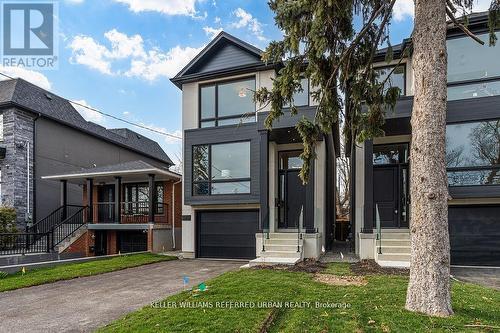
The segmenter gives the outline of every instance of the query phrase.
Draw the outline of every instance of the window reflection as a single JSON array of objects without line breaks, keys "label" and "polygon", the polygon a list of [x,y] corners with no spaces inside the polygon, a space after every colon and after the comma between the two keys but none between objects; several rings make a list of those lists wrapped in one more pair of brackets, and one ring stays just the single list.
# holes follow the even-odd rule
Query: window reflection
[{"label": "window reflection", "polygon": [[250,193],[250,141],[244,142],[193,146],[193,195],[239,194]]},{"label": "window reflection", "polygon": [[[485,33],[477,36],[486,43],[482,46],[467,36],[459,38],[451,39],[447,40],[448,62],[448,83],[452,82],[476,79],[482,79],[496,76],[500,76],[500,67],[498,64],[500,57],[500,48],[498,45],[489,47],[489,34]],[[500,32],[496,32],[496,36],[500,38]]]},{"label": "window reflection", "polygon": [[379,68],[375,69],[377,76],[377,82],[381,83],[385,80],[390,73],[394,69],[393,73],[392,73],[390,77],[386,82],[384,86],[384,93],[391,87],[396,87],[400,88],[401,95],[405,95],[405,70],[404,66],[397,66],[394,70],[395,66],[391,66],[389,67]]},{"label": "window reflection", "polygon": [[473,84],[454,86],[448,87],[448,100],[459,100],[464,99],[485,97],[494,96],[500,95],[500,81],[494,81],[490,82],[484,82]]},{"label": "window reflection", "polygon": [[256,107],[253,98],[253,94],[256,88],[255,78],[249,78],[236,80],[229,82],[216,83],[202,86],[200,89],[200,128],[202,128],[252,122],[256,121],[255,112],[256,114]]},{"label": "window reflection", "polygon": [[486,121],[447,125],[446,161],[448,170],[448,180],[450,186],[460,186],[483,185],[499,184],[500,156],[500,120]]},{"label": "window reflection", "polygon": [[393,144],[389,145],[373,145],[373,164],[376,165],[394,164],[407,163],[408,161],[408,144]]}]

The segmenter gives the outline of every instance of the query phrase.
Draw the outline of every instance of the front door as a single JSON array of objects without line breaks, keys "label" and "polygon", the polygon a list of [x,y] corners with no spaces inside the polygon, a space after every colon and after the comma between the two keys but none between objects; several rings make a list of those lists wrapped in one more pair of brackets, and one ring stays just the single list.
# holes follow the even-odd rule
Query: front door
[{"label": "front door", "polygon": [[408,212],[409,208],[408,193],[408,180],[409,175],[408,168],[408,144],[396,144],[394,145],[384,145],[374,146],[373,175],[373,184],[374,226],[379,220],[381,228],[406,228],[409,226],[408,221],[409,216]]},{"label": "front door", "polygon": [[107,231],[103,230],[96,230],[95,233],[95,254],[96,256],[107,255]]},{"label": "front door", "polygon": [[279,153],[279,169],[278,173],[279,177],[278,184],[278,197],[277,201],[278,213],[278,229],[297,229],[299,225],[300,215],[305,206],[306,200],[306,186],[303,185],[299,175],[300,169],[303,163],[299,156],[302,151],[288,151]]},{"label": "front door", "polygon": [[98,221],[100,223],[115,223],[114,208],[115,202],[114,189],[114,185],[103,185],[98,187],[98,205],[97,203]]}]

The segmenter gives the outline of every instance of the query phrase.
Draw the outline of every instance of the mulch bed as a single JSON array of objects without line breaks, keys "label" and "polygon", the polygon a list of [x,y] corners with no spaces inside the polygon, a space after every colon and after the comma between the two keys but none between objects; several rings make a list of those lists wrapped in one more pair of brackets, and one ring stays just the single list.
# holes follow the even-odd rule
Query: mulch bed
[{"label": "mulch bed", "polygon": [[[366,275],[394,275],[409,276],[409,269],[399,268],[382,267],[373,260],[362,260],[359,262],[349,264],[353,275],[363,276]],[[316,274],[317,273],[321,273],[327,268],[328,264],[313,260],[314,259],[307,259],[301,262],[300,262],[293,266],[285,265],[261,265],[253,267],[253,269],[260,269],[283,270],[295,272],[303,272]]]},{"label": "mulch bed", "polygon": [[409,269],[403,268],[398,268],[382,267],[373,260],[362,260],[359,262],[351,264],[350,268],[353,274],[358,275],[400,275],[405,276],[409,275]]},{"label": "mulch bed", "polygon": [[295,272],[320,273],[327,268],[327,264],[311,259],[306,259],[292,266],[288,265],[261,265],[253,267],[255,269],[260,269],[283,270]]}]

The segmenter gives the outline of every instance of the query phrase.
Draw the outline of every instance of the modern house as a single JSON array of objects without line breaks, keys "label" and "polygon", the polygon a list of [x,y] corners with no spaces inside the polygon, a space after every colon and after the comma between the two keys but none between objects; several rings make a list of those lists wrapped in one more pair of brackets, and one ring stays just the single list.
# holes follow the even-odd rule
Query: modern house
[{"label": "modern house", "polygon": [[288,108],[283,109],[285,114],[270,131],[263,125],[271,107],[256,104],[253,100],[253,92],[262,87],[272,88],[272,80],[278,73],[281,64],[267,64],[261,61],[261,50],[222,31],[184,68],[171,81],[182,90],[182,102],[184,169],[183,175],[182,250],[186,256],[205,258],[231,258],[252,259],[252,264],[266,262],[294,263],[304,258],[316,258],[331,246],[335,216],[335,162],[339,149],[338,128],[333,128],[330,134],[319,138],[316,147],[317,156],[309,183],[304,186],[298,176],[303,161],[299,158],[303,146],[294,125],[302,117],[313,119],[316,105],[310,95],[310,86],[306,77],[302,81],[303,92],[294,95],[294,103],[299,108],[298,115],[292,117]]},{"label": "modern house", "polygon": [[[449,225],[451,248],[451,265],[500,266],[500,46],[488,47],[487,14],[474,14],[469,17],[469,28],[486,43],[483,47],[450,23],[447,36],[448,68],[447,136],[446,149],[447,172],[450,196],[449,207]],[[361,259],[373,258],[382,265],[393,266],[408,266],[410,256],[409,229],[411,225],[410,214],[409,180],[411,176],[409,153],[412,142],[412,131],[410,125],[414,91],[411,55],[405,58],[403,50],[412,43],[410,38],[394,48],[394,60],[389,63],[384,62],[386,50],[378,51],[376,67],[382,79],[396,66],[389,83],[400,88],[403,96],[398,100],[395,110],[386,110],[385,136],[375,138],[360,145],[354,145],[350,153],[352,161],[352,206],[351,219],[354,223],[356,252]],[[500,32],[495,33],[500,38]]]},{"label": "modern house", "polygon": [[20,234],[14,238],[6,236],[9,241],[0,242],[0,255],[46,251],[84,255],[95,255],[147,250],[167,250],[180,246],[181,192],[180,175],[169,170],[173,163],[158,143],[126,128],[108,129],[84,119],[69,101],[21,79],[0,81],[0,161],[1,183],[0,195],[2,205],[15,207],[17,214],[17,229]]}]

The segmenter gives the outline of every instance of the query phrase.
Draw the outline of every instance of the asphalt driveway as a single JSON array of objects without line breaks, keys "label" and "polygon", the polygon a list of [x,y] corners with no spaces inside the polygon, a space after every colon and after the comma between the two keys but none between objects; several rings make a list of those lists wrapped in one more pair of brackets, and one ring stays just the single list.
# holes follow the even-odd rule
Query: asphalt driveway
[{"label": "asphalt driveway", "polygon": [[186,259],[158,263],[90,277],[81,278],[10,291],[0,293],[0,332],[87,332],[92,331],[130,312],[138,309],[154,301],[163,299],[169,295],[177,293],[183,290],[183,276],[189,276],[189,286],[193,286],[208,279],[241,266],[243,262],[223,261],[191,260]]},{"label": "asphalt driveway", "polygon": [[500,290],[500,268],[473,267],[465,267],[451,266],[451,273],[453,277],[461,281],[479,284],[488,287]]}]

